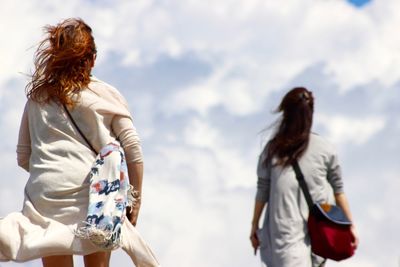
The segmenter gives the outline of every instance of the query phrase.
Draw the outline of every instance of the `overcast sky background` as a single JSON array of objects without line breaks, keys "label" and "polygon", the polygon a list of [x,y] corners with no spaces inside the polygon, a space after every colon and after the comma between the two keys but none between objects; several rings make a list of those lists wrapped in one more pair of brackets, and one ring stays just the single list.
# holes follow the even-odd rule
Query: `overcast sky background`
[{"label": "overcast sky background", "polygon": [[[214,267],[243,267],[260,266],[260,259],[254,256],[248,239],[256,185],[255,169],[261,146],[270,132],[263,130],[277,118],[272,113],[285,93],[294,86],[305,86],[314,92],[316,100],[314,131],[324,136],[337,147],[343,168],[345,188],[360,236],[360,245],[354,257],[341,263],[329,262],[328,267],[395,267],[400,265],[399,165],[400,137],[400,15],[400,0],[349,1],[341,0],[224,0],[167,0],[117,0],[67,1],[39,0],[24,1],[0,0],[0,136],[1,161],[0,216],[21,209],[24,185],[29,175],[17,167],[15,150],[20,119],[25,101],[24,89],[27,79],[22,73],[30,73],[36,44],[42,37],[42,27],[70,17],[80,17],[92,26],[98,49],[98,59],[93,73],[99,78],[117,87],[129,102],[143,145],[145,160],[144,196],[138,227],[164,267],[210,266]],[[110,266],[131,266],[130,259],[122,252],[115,252]],[[26,263],[0,263],[0,267],[41,266],[40,260]],[[76,257],[76,266],[82,266],[82,260]]]}]

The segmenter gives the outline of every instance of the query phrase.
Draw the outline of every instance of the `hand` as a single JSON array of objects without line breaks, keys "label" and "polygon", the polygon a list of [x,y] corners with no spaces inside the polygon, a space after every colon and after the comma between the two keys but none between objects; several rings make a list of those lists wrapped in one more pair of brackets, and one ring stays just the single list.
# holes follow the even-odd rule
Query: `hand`
[{"label": "hand", "polygon": [[258,226],[254,225],[253,225],[251,229],[250,238],[252,245],[252,246],[254,249],[254,255],[256,255],[257,250],[260,244],[257,234]]},{"label": "hand", "polygon": [[140,207],[141,204],[140,201],[137,201],[133,207],[127,207],[126,210],[126,215],[128,219],[134,227],[135,226],[136,226],[138,218]]},{"label": "hand", "polygon": [[353,249],[357,249],[359,243],[359,239],[358,234],[355,228],[354,224],[352,224],[350,229],[352,234],[352,240],[353,240],[351,245],[355,248]]}]

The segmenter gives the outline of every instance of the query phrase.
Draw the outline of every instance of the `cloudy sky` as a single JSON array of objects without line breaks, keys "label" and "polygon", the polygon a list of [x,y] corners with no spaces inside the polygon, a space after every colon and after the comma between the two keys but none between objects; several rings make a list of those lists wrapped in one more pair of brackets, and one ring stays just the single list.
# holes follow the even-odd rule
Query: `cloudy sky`
[{"label": "cloudy sky", "polygon": [[[155,252],[163,266],[185,267],[189,266],[242,267],[260,266],[259,258],[254,256],[248,239],[256,184],[255,165],[262,145],[269,132],[263,130],[277,118],[272,112],[285,92],[294,86],[303,85],[313,91],[316,98],[314,131],[326,137],[337,147],[343,168],[345,187],[360,235],[360,245],[355,257],[341,263],[329,263],[330,267],[363,267],[400,266],[399,232],[400,218],[398,214],[399,195],[400,107],[400,21],[398,0],[347,1],[343,0],[184,0],[116,0],[75,0],[67,1],[39,0],[24,1],[0,0],[0,129],[1,166],[0,217],[21,208],[24,185],[29,175],[17,167],[15,152],[19,123],[25,101],[24,88],[27,81],[26,73],[30,73],[36,44],[42,37],[42,27],[70,17],[82,17],[93,29],[98,48],[98,59],[94,72],[96,76],[117,87],[128,101],[143,143],[145,158],[145,178],[143,202],[138,228]],[[130,259],[122,252],[115,252],[110,266],[130,266]],[[0,263],[0,266],[41,266],[40,260],[26,263]],[[82,260],[76,257],[76,266],[82,266]]]}]

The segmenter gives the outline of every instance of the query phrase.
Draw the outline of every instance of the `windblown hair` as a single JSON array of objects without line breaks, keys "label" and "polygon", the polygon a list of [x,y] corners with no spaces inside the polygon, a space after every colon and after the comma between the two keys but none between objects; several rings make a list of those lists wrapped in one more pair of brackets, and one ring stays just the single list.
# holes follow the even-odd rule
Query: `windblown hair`
[{"label": "windblown hair", "polygon": [[282,112],[282,117],[279,123],[275,134],[267,144],[264,149],[263,153],[266,153],[264,164],[265,166],[271,161],[273,157],[277,157],[277,165],[287,166],[291,164],[303,154],[307,148],[312,125],[314,105],[314,99],[312,93],[305,88],[301,87],[296,87],[289,91],[282,100],[276,112]]},{"label": "windblown hair", "polygon": [[72,18],[63,21],[55,26],[48,25],[44,28],[47,36],[39,45],[35,55],[35,70],[30,81],[26,87],[26,93],[28,98],[40,103],[46,103],[52,100],[64,104],[73,106],[75,104],[71,96],[78,93],[88,85],[90,81],[91,70],[93,66],[96,53],[96,48],[91,28],[81,19]]}]

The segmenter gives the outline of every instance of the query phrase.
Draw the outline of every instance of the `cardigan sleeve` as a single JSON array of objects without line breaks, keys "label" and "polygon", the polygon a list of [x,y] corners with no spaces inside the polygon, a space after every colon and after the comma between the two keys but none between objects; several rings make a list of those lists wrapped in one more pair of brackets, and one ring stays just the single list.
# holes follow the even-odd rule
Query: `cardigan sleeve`
[{"label": "cardigan sleeve", "polygon": [[124,150],[127,163],[131,162],[135,162],[139,163],[143,161],[141,142],[133,123],[133,119],[129,110],[128,103],[122,94],[114,87],[92,76],[92,82],[90,86],[90,91],[94,92],[97,97],[93,97],[91,93],[92,100],[87,100],[88,102],[86,105],[95,110],[95,112],[100,114],[101,116],[111,118],[110,127],[116,138],[120,141],[121,145]]},{"label": "cardigan sleeve", "polygon": [[29,172],[29,167],[31,151],[31,143],[29,127],[28,114],[28,101],[25,106],[20,126],[19,133],[17,148],[16,153],[17,151],[17,160],[18,166],[22,167],[24,169]]},{"label": "cardigan sleeve", "polygon": [[268,202],[270,191],[270,180],[271,168],[269,165],[267,167],[263,164],[264,158],[262,155],[259,158],[257,169],[257,176],[258,178],[257,183],[257,187],[256,200],[264,203]]},{"label": "cardigan sleeve", "polygon": [[131,119],[127,117],[118,115],[113,117],[112,124],[112,129],[115,134],[119,140],[125,152],[126,160],[127,163],[134,162],[138,163],[143,162],[142,150],[141,146],[141,142],[136,130]]}]

